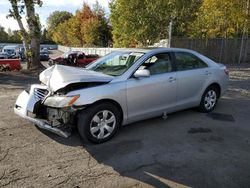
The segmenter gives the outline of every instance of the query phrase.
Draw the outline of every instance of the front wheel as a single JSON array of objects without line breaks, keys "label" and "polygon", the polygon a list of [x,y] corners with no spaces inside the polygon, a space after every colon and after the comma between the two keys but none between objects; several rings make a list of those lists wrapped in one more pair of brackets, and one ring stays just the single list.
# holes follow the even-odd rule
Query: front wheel
[{"label": "front wheel", "polygon": [[78,120],[78,130],[80,135],[83,139],[85,141],[89,141],[95,143],[102,143],[112,138],[118,130],[121,123],[121,114],[120,110],[116,106],[111,103],[106,102],[104,103],[100,103],[90,106],[85,110],[79,113]]},{"label": "front wheel", "polygon": [[200,103],[199,110],[202,112],[207,112],[205,113],[213,111],[216,106],[218,99],[219,95],[218,97],[218,89],[216,87],[212,86],[211,86],[207,88],[202,96],[201,102]]}]

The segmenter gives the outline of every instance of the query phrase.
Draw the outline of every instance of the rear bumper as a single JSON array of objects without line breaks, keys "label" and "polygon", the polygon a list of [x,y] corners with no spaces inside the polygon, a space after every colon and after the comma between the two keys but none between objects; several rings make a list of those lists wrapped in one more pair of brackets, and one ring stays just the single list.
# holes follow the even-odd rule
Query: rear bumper
[{"label": "rear bumper", "polygon": [[220,84],[221,88],[221,92],[220,97],[224,95],[228,89],[229,85],[229,77],[225,77],[227,78],[222,79]]},{"label": "rear bumper", "polygon": [[[58,128],[54,127],[51,126],[47,120],[35,118],[35,114],[33,114],[34,107],[37,101],[36,100],[33,92],[29,94],[27,91],[23,91],[18,97],[16,103],[14,107],[14,112],[21,117],[33,123],[39,127],[40,128],[54,133],[58,135],[66,138],[70,136],[70,133],[66,132],[63,131]],[[32,89],[31,90],[32,92]]]}]

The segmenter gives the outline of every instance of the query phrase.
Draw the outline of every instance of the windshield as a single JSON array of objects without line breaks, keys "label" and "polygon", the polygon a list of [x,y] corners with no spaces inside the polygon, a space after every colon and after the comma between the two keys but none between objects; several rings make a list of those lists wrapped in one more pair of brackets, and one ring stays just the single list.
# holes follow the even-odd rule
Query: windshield
[{"label": "windshield", "polygon": [[68,58],[68,55],[71,53],[69,52],[65,52],[64,55],[63,53],[61,57],[66,58]]},{"label": "windshield", "polygon": [[134,63],[136,61],[141,57],[145,54],[144,53],[136,52],[127,52],[115,51],[117,52],[113,52],[99,59],[98,59],[94,62],[86,67],[86,69],[91,70],[105,74],[113,76],[117,76],[121,75],[131,67]]},{"label": "windshield", "polygon": [[13,49],[4,49],[4,53],[5,52],[9,54],[14,54],[15,52],[15,50]]}]

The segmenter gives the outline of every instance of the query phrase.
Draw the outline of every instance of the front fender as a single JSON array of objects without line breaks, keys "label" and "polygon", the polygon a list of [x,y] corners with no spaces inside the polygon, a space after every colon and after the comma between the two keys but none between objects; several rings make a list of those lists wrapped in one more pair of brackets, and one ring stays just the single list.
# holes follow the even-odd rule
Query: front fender
[{"label": "front fender", "polygon": [[76,90],[68,93],[67,95],[70,96],[76,95],[80,95],[80,96],[74,104],[75,108],[79,107],[93,104],[94,103],[101,100],[106,99],[112,100],[118,103],[121,107],[123,112],[123,116],[126,121],[127,117],[127,106],[126,87],[126,83],[124,82],[117,82],[115,83],[109,83],[104,85],[88,88]]}]

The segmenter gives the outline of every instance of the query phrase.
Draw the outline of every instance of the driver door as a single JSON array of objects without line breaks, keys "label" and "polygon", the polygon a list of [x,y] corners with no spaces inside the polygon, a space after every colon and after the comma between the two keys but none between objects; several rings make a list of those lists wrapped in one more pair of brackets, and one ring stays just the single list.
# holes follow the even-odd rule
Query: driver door
[{"label": "driver door", "polygon": [[173,68],[173,64],[170,53],[161,53],[153,56],[146,60],[138,69],[147,69],[151,72],[149,77],[137,78],[132,77],[127,80],[127,96],[128,118],[129,122],[152,117],[159,115],[169,110],[175,106],[176,102],[176,92],[177,88],[176,73]]}]

